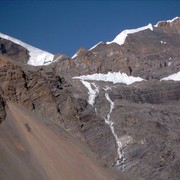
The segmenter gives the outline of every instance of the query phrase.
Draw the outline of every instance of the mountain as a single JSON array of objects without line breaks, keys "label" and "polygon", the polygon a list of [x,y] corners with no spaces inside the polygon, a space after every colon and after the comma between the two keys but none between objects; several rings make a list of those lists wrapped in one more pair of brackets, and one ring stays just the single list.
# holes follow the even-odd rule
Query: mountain
[{"label": "mountain", "polygon": [[[125,179],[165,180],[169,179],[178,180],[180,176],[180,141],[180,74],[180,17],[172,20],[158,22],[155,26],[149,25],[136,29],[123,31],[110,42],[100,42],[88,50],[80,48],[72,58],[59,54],[53,55],[38,49],[39,56],[32,56],[35,47],[28,49],[29,45],[13,41],[9,36],[1,35],[0,64],[0,119],[1,147],[0,151],[3,157],[0,163],[1,170],[0,174],[3,179],[39,179]],[[38,57],[43,57],[40,61]]]}]

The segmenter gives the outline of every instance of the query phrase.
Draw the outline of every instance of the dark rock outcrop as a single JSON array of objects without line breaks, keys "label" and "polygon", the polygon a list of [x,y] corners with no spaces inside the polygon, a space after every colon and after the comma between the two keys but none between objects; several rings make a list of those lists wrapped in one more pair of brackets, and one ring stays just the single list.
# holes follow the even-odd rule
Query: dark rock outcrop
[{"label": "dark rock outcrop", "polygon": [[114,101],[117,99],[122,99],[126,100],[130,102],[137,103],[143,103],[156,104],[167,103],[175,101],[175,102],[180,100],[180,94],[179,90],[180,88],[180,84],[179,82],[161,81],[161,82],[153,80],[154,81],[150,81],[138,83],[129,86],[123,85],[116,85],[116,89],[113,90],[110,94],[113,101]]},{"label": "dark rock outcrop", "polygon": [[5,101],[2,97],[1,95],[0,97],[0,123],[1,125],[2,121],[4,121],[6,117],[6,105]]},{"label": "dark rock outcrop", "polygon": [[0,37],[0,54],[4,56],[9,57],[13,60],[20,63],[24,64],[28,62],[29,56],[28,50],[23,47],[8,40],[4,39]]}]

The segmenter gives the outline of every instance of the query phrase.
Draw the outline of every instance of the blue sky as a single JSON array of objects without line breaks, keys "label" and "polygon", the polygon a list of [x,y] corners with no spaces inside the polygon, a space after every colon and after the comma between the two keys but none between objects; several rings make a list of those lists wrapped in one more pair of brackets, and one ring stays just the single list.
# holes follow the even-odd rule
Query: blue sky
[{"label": "blue sky", "polygon": [[0,32],[14,37],[41,49],[48,51],[54,54],[57,53],[62,53],[71,56],[75,53],[78,48],[83,47],[88,49],[100,41],[111,41],[122,31],[126,29],[135,28],[147,25],[149,23],[155,24],[161,20],[171,19],[177,16],[180,16],[180,0],[0,0],[1,11]]}]

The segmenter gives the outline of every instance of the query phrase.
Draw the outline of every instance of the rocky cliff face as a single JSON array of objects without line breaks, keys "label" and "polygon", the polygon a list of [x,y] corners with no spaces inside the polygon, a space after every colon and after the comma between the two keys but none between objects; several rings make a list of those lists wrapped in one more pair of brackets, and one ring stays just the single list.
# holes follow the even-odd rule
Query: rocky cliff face
[{"label": "rocky cliff face", "polygon": [[[120,151],[122,155],[120,165],[115,166],[118,168],[129,173],[132,179],[137,179],[140,177],[144,179],[178,179],[179,173],[178,167],[179,165],[179,122],[180,113],[179,112],[180,108],[179,103],[179,83],[165,82],[160,83],[152,81],[147,84],[143,83],[134,84],[129,86],[106,84],[109,88],[109,89],[105,91],[104,84],[98,84],[100,91],[96,99],[95,106],[99,115],[102,117],[106,118],[108,110],[110,108],[110,104],[113,103],[113,109],[110,115],[111,120],[112,120],[115,132],[121,142]],[[106,94],[110,95],[111,103],[106,99]]]},{"label": "rocky cliff face", "polygon": [[6,105],[4,99],[3,100],[2,96],[0,96],[0,123],[1,125],[2,121],[4,121],[6,117]]},{"label": "rocky cliff face", "polygon": [[[116,156],[116,144],[114,138],[111,133],[110,128],[106,125],[101,117],[94,115],[94,110],[91,106],[87,104],[86,96],[86,92],[77,98],[74,97],[76,93],[74,88],[70,83],[66,82],[64,78],[56,74],[53,68],[47,66],[43,67],[36,67],[24,66],[22,67],[14,63],[7,58],[1,56],[1,62],[0,75],[2,93],[3,97],[8,101],[15,102],[22,104],[27,108],[37,113],[46,120],[54,122],[61,126],[74,135],[75,135],[84,142],[88,144],[92,150],[98,154],[98,157],[102,159],[109,164],[113,164],[115,160]],[[104,150],[104,144],[107,144],[105,152]]]},{"label": "rocky cliff face", "polygon": [[[1,47],[0,66],[0,83],[2,97],[7,101],[19,103],[44,118],[44,122],[52,122],[62,127],[68,132],[84,143],[107,165],[121,171],[128,172],[130,179],[155,179],[159,180],[172,179],[177,179],[180,175],[179,167],[180,165],[180,148],[179,144],[180,140],[180,106],[179,102],[180,96],[180,83],[177,81],[162,81],[161,79],[175,73],[180,72],[180,19],[177,18],[172,21],[166,22],[160,22],[151,30],[149,29],[128,35],[124,44],[120,45],[113,43],[100,43],[90,50],[81,49],[73,59],[60,54],[55,56],[55,61],[47,66],[36,67],[22,64],[21,55],[13,56],[9,55],[9,51],[17,51],[11,46],[6,52]],[[97,73],[120,72],[135,77],[140,76],[144,81],[127,84],[106,82],[93,80],[83,80],[73,79],[74,76],[79,76]],[[23,48],[20,54],[26,52]],[[18,63],[12,60],[14,57]],[[2,109],[4,107],[2,98]]]}]

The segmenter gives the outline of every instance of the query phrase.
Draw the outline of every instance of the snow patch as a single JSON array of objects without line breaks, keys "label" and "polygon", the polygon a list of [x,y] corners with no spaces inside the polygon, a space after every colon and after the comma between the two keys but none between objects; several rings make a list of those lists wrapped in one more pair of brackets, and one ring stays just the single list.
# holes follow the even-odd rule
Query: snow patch
[{"label": "snow patch", "polygon": [[114,84],[117,83],[122,83],[128,85],[129,85],[135,82],[139,82],[145,80],[139,77],[128,76],[127,74],[118,72],[108,72],[107,74],[103,74],[99,73],[100,74],[85,75],[81,76],[73,77],[73,79],[88,80],[102,81],[109,82],[113,82]]},{"label": "snow patch", "polygon": [[161,41],[159,42],[162,44],[167,44],[167,42]]},{"label": "snow patch", "polygon": [[142,31],[149,29],[152,31],[153,31],[153,27],[152,24],[148,24],[147,26],[141,27],[136,29],[126,30],[123,31],[118,35],[116,37],[113,41],[105,43],[107,44],[116,43],[120,45],[124,44],[125,41],[128,35],[128,34],[132,34]]},{"label": "snow patch", "polygon": [[168,66],[170,66],[172,63],[173,62],[168,62]]},{"label": "snow patch", "polygon": [[167,80],[180,81],[180,70],[179,72],[171,75],[167,77],[161,79],[160,81],[164,80],[169,81]]},{"label": "snow patch", "polygon": [[102,41],[98,43],[89,49],[89,51],[93,49],[98,46],[98,45],[102,43]]},{"label": "snow patch", "polygon": [[72,59],[76,57],[77,57],[77,53],[75,54],[71,57]]},{"label": "snow patch", "polygon": [[8,40],[9,40],[25,48],[29,51],[30,58],[28,62],[28,64],[35,66],[47,65],[48,64],[52,62],[54,57],[54,55],[50,53],[34,47],[21,41],[17,39],[4,34],[0,33],[0,37],[5,39]]},{"label": "snow patch", "polygon": [[[96,97],[99,92],[99,88],[97,87],[95,83],[90,83],[86,81],[81,80],[81,81],[86,88],[87,88],[89,92],[88,91],[89,96],[88,103],[93,106],[94,106],[95,100]],[[92,88],[93,85],[94,88]]]},{"label": "snow patch", "polygon": [[170,57],[169,59],[168,66],[170,66],[172,64],[171,59],[173,58]]}]

